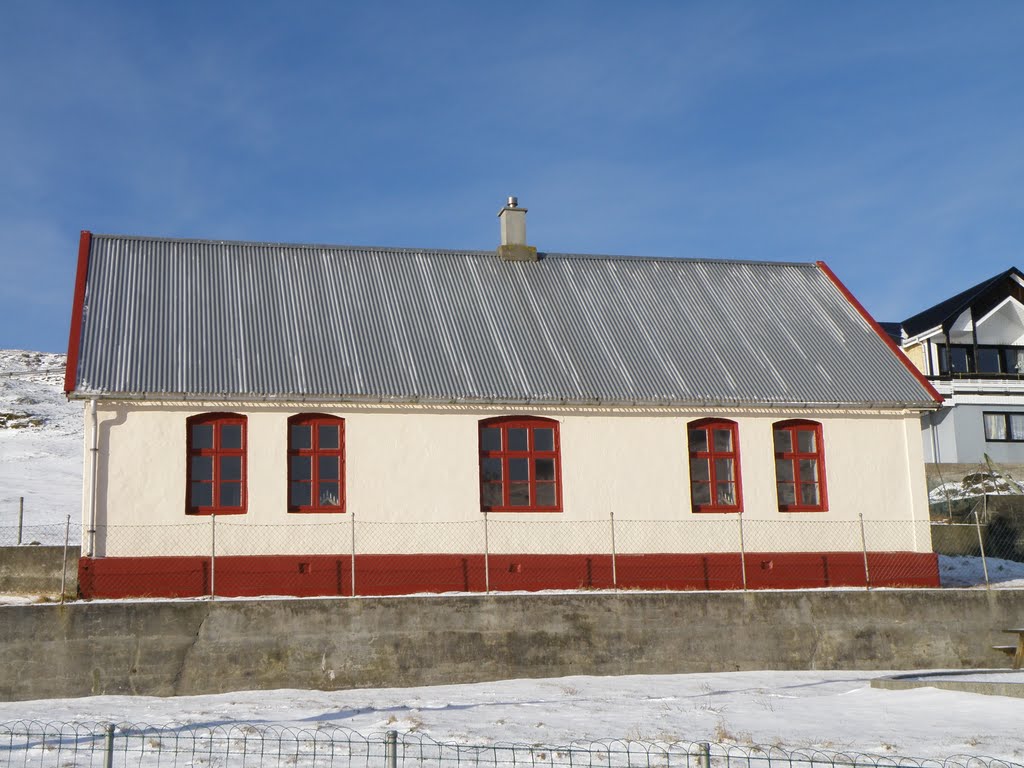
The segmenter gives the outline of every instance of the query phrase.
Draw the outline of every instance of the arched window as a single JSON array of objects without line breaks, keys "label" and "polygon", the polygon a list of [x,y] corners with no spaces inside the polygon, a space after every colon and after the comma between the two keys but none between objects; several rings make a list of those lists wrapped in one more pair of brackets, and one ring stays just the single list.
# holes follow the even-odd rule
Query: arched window
[{"label": "arched window", "polygon": [[322,414],[302,414],[288,418],[288,512],[345,512],[345,460],[344,419]]},{"label": "arched window", "polygon": [[737,426],[735,422],[723,419],[703,419],[687,424],[690,472],[691,502],[692,512],[740,512],[742,508],[742,496]]},{"label": "arched window", "polygon": [[825,467],[821,425],[817,422],[802,420],[790,420],[774,423],[773,430],[778,508],[782,512],[827,511],[827,498],[825,478]]},{"label": "arched window", "polygon": [[481,509],[485,511],[561,512],[561,485],[558,422],[548,419],[524,416],[483,419],[479,424],[479,448]]},{"label": "arched window", "polygon": [[187,514],[242,514],[246,512],[246,417],[229,413],[213,413],[194,416],[187,419],[187,446],[188,456],[187,479]]}]

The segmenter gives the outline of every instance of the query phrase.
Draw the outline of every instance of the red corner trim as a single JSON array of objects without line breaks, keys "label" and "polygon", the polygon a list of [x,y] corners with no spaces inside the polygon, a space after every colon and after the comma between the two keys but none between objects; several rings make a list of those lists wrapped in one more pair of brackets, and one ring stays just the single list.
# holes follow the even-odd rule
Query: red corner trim
[{"label": "red corner trim", "polygon": [[941,404],[944,398],[914,365],[855,297],[824,262],[819,260],[815,263],[849,302],[863,317],[882,340],[926,390],[936,403]]},{"label": "red corner trim", "polygon": [[92,235],[90,231],[84,230],[80,234],[80,239],[74,295],[65,374],[64,393],[69,394],[75,389],[83,313],[85,292]]}]

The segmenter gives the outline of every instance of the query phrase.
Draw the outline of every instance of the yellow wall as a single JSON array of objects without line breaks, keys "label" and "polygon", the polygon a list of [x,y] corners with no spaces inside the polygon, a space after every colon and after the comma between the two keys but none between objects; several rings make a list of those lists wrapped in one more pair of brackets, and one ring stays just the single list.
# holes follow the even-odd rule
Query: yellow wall
[{"label": "yellow wall", "polygon": [[914,366],[923,373],[927,373],[925,366],[925,356],[926,344],[915,344],[901,349]]}]

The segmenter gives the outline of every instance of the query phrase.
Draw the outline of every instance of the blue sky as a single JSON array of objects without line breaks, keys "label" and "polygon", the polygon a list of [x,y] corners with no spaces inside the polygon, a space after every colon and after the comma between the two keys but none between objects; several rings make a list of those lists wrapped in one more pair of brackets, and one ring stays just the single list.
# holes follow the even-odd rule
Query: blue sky
[{"label": "blue sky", "polygon": [[498,243],[497,210],[510,193],[529,209],[528,239],[541,250],[659,256],[825,261],[879,320],[901,319],[1024,259],[1024,3],[1018,2],[531,2],[167,2],[35,2],[0,6],[0,228],[0,347],[65,351],[79,231],[186,237],[488,250]]}]

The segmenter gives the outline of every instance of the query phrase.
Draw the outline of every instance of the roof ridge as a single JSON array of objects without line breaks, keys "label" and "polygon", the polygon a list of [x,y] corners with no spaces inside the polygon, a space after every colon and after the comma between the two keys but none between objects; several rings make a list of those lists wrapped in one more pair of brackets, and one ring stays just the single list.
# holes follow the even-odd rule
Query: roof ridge
[{"label": "roof ridge", "polygon": [[[91,233],[92,239],[170,243],[300,249],[307,250],[360,251],[379,253],[454,255],[462,255],[486,257],[496,257],[494,250],[387,246],[315,243],[302,243],[267,241],[152,236],[106,233]],[[549,258],[561,260],[657,261],[674,263],[747,264],[752,265],[800,267],[818,269],[815,261],[791,261],[760,259],[742,259],[676,256],[656,256],[538,251],[540,259]]]}]

